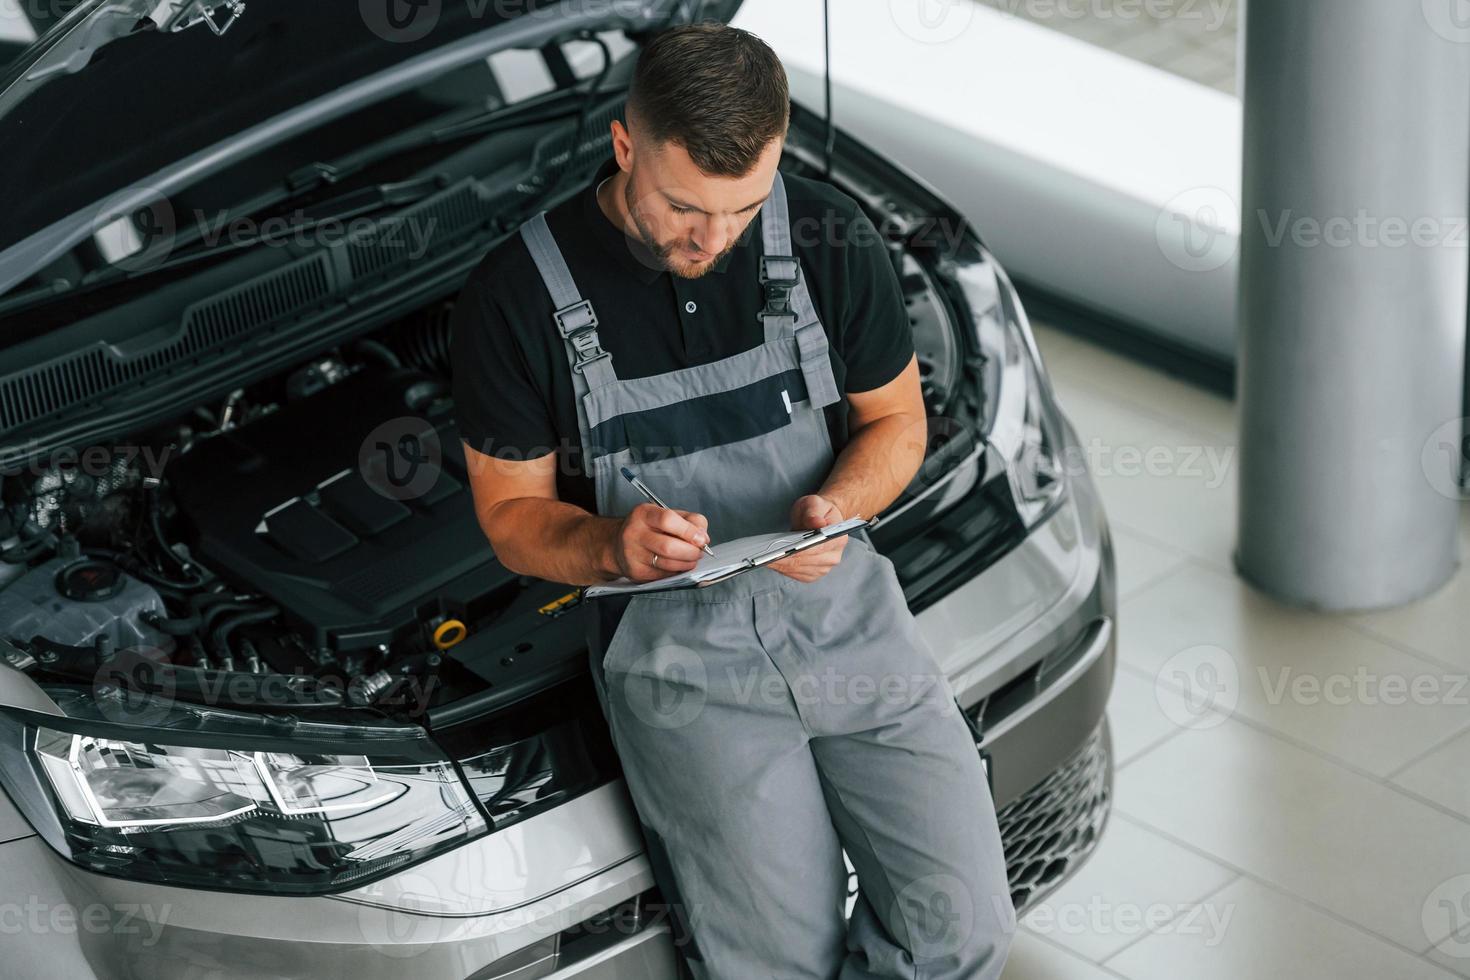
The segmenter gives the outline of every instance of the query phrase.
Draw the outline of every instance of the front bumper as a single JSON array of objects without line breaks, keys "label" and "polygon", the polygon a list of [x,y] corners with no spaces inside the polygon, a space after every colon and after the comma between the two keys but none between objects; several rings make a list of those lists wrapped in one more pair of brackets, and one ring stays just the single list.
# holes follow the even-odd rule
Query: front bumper
[{"label": "front bumper", "polygon": [[[1116,576],[1113,546],[1096,488],[1087,474],[1076,474],[1065,504],[1008,554],[917,617],[959,700],[981,734],[978,744],[988,763],[1014,908],[1022,915],[1074,873],[1098,843],[1111,809],[1113,764],[1106,709],[1116,666]],[[1065,426],[1069,447],[1076,444],[1075,430]]]}]

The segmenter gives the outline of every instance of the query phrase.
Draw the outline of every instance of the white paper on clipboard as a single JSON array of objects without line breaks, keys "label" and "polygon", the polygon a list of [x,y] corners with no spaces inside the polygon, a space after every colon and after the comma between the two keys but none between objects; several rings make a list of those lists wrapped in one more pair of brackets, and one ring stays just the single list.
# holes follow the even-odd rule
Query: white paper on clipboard
[{"label": "white paper on clipboard", "polygon": [[590,598],[704,587],[753,569],[786,556],[874,524],[873,520],[858,517],[811,531],[784,531],[750,536],[712,545],[714,556],[703,556],[694,569],[649,582],[634,582],[625,578],[587,587],[583,591],[583,597]]}]

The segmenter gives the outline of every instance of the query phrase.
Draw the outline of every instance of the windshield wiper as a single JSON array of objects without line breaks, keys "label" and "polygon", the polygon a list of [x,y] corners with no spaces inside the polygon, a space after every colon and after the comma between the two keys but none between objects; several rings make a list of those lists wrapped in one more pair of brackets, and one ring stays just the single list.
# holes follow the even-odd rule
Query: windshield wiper
[{"label": "windshield wiper", "polygon": [[229,236],[227,230],[234,219],[222,212],[211,222],[199,221],[198,226],[201,230],[193,239],[200,247],[184,251],[173,248],[168,258],[146,270],[119,276],[129,277],[172,270],[206,259],[213,259],[309,232],[326,222],[338,224],[384,209],[397,209],[416,203],[448,186],[451,178],[443,171],[434,171],[403,182],[378,184],[353,190],[298,212],[301,220],[286,224],[273,233],[259,231],[249,236]]},{"label": "windshield wiper", "polygon": [[[438,120],[394,135],[330,161],[318,161],[286,174],[278,185],[215,213],[209,221],[199,220],[174,232],[167,259],[140,270],[111,265],[83,277],[77,286],[94,286],[147,276],[226,254],[236,253],[275,239],[279,236],[257,234],[246,238],[225,236],[226,229],[269,210],[277,209],[403,154],[552,121],[583,112],[583,101],[594,96],[579,89],[567,89],[505,107],[462,114],[456,118]],[[301,220],[284,228],[286,234],[294,235],[327,221],[339,222],[381,210],[400,208],[417,202],[448,185],[451,176],[439,170],[403,181],[361,187],[320,202],[300,212]]]},{"label": "windshield wiper", "polygon": [[[573,114],[590,94],[578,89],[567,89],[505,107],[475,111],[450,120],[439,120],[399,133],[330,161],[317,161],[286,174],[279,185],[221,211],[219,224],[227,224],[291,202],[331,185],[339,183],[364,170],[410,152],[551,121]],[[207,229],[196,227],[180,231],[173,241],[173,249],[184,248],[205,237]],[[370,195],[399,185],[380,185],[363,191]],[[391,197],[381,203],[393,204]]]}]

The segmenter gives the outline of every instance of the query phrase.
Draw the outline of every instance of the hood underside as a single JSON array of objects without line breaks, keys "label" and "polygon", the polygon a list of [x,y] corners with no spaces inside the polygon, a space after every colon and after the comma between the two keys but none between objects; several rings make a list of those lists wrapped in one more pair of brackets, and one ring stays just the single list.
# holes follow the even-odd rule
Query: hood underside
[{"label": "hood underside", "polygon": [[[305,106],[507,24],[540,26],[549,40],[561,28],[587,30],[590,22],[587,4],[534,0],[247,0],[84,0],[37,38],[0,68],[0,183],[8,189],[7,213],[0,225],[0,252],[187,159]],[[612,27],[657,28],[657,20],[726,19],[734,14],[740,0],[689,3],[603,0],[592,17]],[[382,126],[409,125],[434,108],[421,95],[382,101]],[[458,68],[486,70],[482,56],[476,64]]]}]

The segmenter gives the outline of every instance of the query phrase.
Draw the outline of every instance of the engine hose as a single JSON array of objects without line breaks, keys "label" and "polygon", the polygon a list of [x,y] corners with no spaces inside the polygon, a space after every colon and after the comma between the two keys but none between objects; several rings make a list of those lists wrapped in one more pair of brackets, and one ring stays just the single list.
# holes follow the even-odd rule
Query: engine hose
[{"label": "engine hose", "polygon": [[191,614],[201,616],[206,606],[223,602],[253,600],[253,596],[238,597],[221,587],[211,591],[197,592],[190,596],[188,603]]},{"label": "engine hose", "polygon": [[199,578],[189,581],[172,579],[148,567],[137,560],[129,557],[118,561],[126,572],[161,589],[168,589],[183,593],[194,592],[208,584],[208,578]]},{"label": "engine hose", "polygon": [[149,525],[159,549],[169,562],[177,567],[181,572],[188,573],[187,563],[172,550],[162,529],[161,514],[161,506],[158,489],[148,493],[148,504],[147,508]]},{"label": "engine hose", "polygon": [[140,620],[146,625],[153,629],[171,636],[180,637],[192,636],[202,626],[198,617],[187,617],[176,619],[172,619],[162,616],[155,611],[148,610],[139,614]]},{"label": "engine hose", "polygon": [[207,578],[193,581],[183,581],[172,579],[144,565],[137,556],[107,548],[89,547],[83,549],[83,553],[89,556],[112,561],[129,574],[154,586],[161,592],[183,601],[188,594],[192,594],[209,583]]},{"label": "engine hose", "polygon": [[236,600],[230,597],[226,596],[225,600],[212,605],[208,608],[199,613],[202,631],[208,632],[219,617],[241,612],[248,612],[260,608],[260,602],[254,599],[246,600]]},{"label": "engine hose", "polygon": [[215,626],[210,635],[209,649],[221,660],[231,660],[232,656],[228,643],[230,633],[240,627],[257,623],[266,622],[275,618],[280,614],[279,606],[271,605],[229,616]]},{"label": "engine hose", "polygon": [[396,370],[402,367],[402,363],[399,357],[387,346],[377,341],[369,339],[363,339],[356,342],[353,347],[366,353],[373,355],[389,367]]},{"label": "engine hose", "polygon": [[93,547],[82,548],[82,554],[88,557],[110,561],[131,575],[150,584],[160,594],[182,603],[186,601],[190,594],[196,591],[198,587],[192,583],[179,582],[148,574],[149,570],[139,568],[137,561],[133,556],[110,549]]},{"label": "engine hose", "polygon": [[[254,609],[256,605],[255,601],[237,600],[227,591],[173,595],[177,600],[188,607],[189,614],[169,619],[153,611],[144,612],[140,617],[147,625],[173,636],[189,636],[206,629],[210,620],[210,613]],[[206,610],[212,603],[214,609]]]},{"label": "engine hose", "polygon": [[446,305],[435,309],[395,337],[395,345],[402,350],[404,363],[421,371],[440,376],[449,375],[451,338],[449,313],[451,309]]},{"label": "engine hose", "polygon": [[27,542],[24,542],[0,553],[0,559],[8,563],[18,563],[28,561],[47,547],[55,545],[55,537],[50,531]]}]

